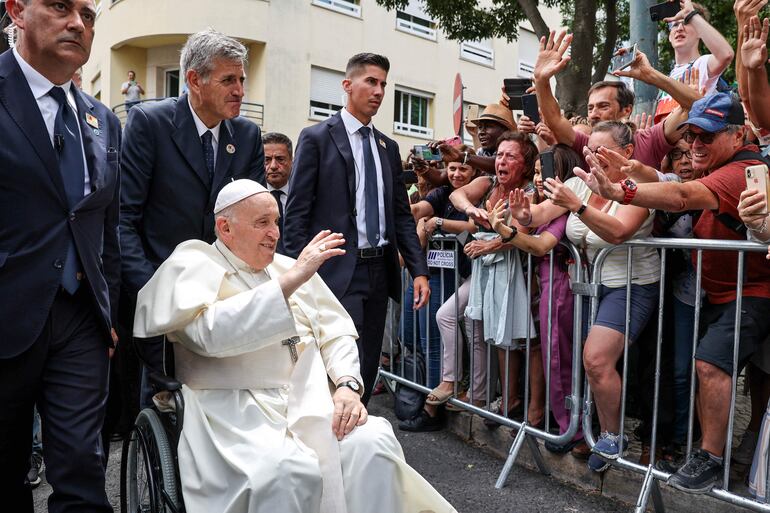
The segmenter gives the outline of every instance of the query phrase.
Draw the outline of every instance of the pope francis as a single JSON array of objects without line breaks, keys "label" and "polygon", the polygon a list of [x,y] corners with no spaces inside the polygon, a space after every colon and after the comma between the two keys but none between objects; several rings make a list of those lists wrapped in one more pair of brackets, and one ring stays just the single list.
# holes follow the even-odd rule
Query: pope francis
[{"label": "pope francis", "polygon": [[297,260],[274,254],[279,235],[277,203],[264,187],[250,180],[236,180],[221,189],[214,208],[217,239],[212,245],[196,240],[182,242],[139,293],[133,335],[144,338],[165,334],[174,345],[177,379],[182,383],[185,402],[184,426],[177,450],[184,501],[188,513],[398,513],[440,513],[456,511],[407,462],[387,420],[369,416],[360,400],[361,381],[354,323],[316,272],[324,261],[344,253],[342,235],[322,231],[307,246]]}]

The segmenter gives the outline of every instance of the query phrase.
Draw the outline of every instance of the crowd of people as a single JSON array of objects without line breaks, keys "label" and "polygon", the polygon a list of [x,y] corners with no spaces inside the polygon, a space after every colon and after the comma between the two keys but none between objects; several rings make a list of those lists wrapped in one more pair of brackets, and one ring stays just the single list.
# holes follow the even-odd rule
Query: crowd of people
[{"label": "crowd of people", "polygon": [[[696,288],[696,251],[669,250],[663,269],[659,248],[635,247],[629,268],[627,247],[614,250],[602,262],[595,318],[589,322],[589,297],[574,295],[569,282],[580,271],[560,241],[573,244],[590,274],[598,252],[629,240],[654,237],[768,242],[767,192],[762,181],[747,185],[751,166],[766,166],[765,137],[770,126],[761,99],[770,89],[766,73],[768,21],[757,18],[766,1],[740,0],[734,2],[740,42],[735,50],[710,23],[706,8],[686,0],[677,15],[665,20],[676,63],[668,74],[655,70],[639,50],[628,68],[612,72],[616,77],[589,86],[587,118],[566,119],[552,90],[551,80],[569,64],[570,33],[553,31],[542,40],[530,91],[536,94],[541,119],[536,123],[525,115],[514,120],[506,93],[477,118],[465,120],[476,151],[448,140],[430,144],[440,151],[443,165],[412,155],[407,163],[420,178],[412,210],[420,235],[471,233],[458,265],[460,288],[442,287],[446,295],[435,302],[437,288],[433,286],[431,318],[418,317],[418,330],[407,313],[402,336],[405,348],[425,355],[427,386],[433,389],[419,414],[400,423],[401,430],[433,431],[443,427],[442,406],[453,397],[543,429],[545,417],[552,414],[560,433],[567,433],[571,417],[564,400],[571,395],[574,336],[583,340],[582,364],[593,396],[598,436],[593,448],[587,447],[581,428],[566,445],[545,444],[549,450],[588,459],[589,469],[600,473],[628,449],[628,437],[620,424],[622,377],[618,369],[627,337],[639,372],[631,372],[629,400],[641,422],[635,433],[642,441],[641,463],[649,465],[653,399],[655,354],[659,300],[664,301],[657,467],[672,474],[668,484],[685,491],[706,492],[721,482],[734,366],[747,370],[752,405],[751,420],[731,458],[744,465],[751,465],[770,392],[769,338],[770,266],[762,253],[746,253],[743,279],[738,361],[732,361],[738,279],[738,252],[703,251],[701,289]],[[652,84],[660,90],[655,111],[631,118],[635,99],[631,80]],[[696,447],[687,457],[692,363],[697,380],[692,430]],[[582,301],[583,333],[573,334],[574,301]],[[736,56],[737,85],[733,90],[722,77]],[[701,305],[697,348],[693,354],[695,304]],[[522,392],[524,355],[528,354],[528,396]],[[465,185],[454,170],[464,168],[476,179]],[[545,411],[545,374],[550,375],[550,411]],[[454,311],[463,312],[465,329],[458,338],[459,320]],[[437,198],[448,197],[450,206],[435,208]],[[434,268],[430,279],[439,281],[441,270]],[[472,353],[473,369],[462,362]],[[528,301],[527,282],[535,283]],[[469,348],[458,347],[456,341],[468,341]],[[444,284],[454,284],[454,277],[444,277]],[[701,43],[710,53],[700,55]]]},{"label": "crowd of people", "polygon": [[[613,250],[602,263],[595,318],[590,318],[589,298],[572,292],[575,275],[591,273],[598,253],[630,240],[653,237],[770,242],[767,191],[747,186],[748,172],[765,173],[770,111],[760,99],[770,91],[766,69],[769,20],[757,16],[768,0],[735,0],[739,42],[735,49],[709,23],[706,9],[688,0],[666,24],[677,65],[667,74],[654,69],[641,51],[616,77],[589,86],[586,116],[565,117],[552,90],[552,79],[569,65],[570,34],[554,31],[542,39],[530,90],[537,97],[540,121],[514,115],[506,94],[465,124],[474,144],[456,138],[430,143],[440,160],[412,154],[404,167],[398,145],[372,124],[385,94],[390,63],[385,56],[365,52],[350,58],[342,84],[348,102],[338,113],[291,138],[239,118],[247,54],[242,43],[210,29],[191,35],[180,53],[186,93],[147,105],[133,70],[121,89],[130,110],[125,128],[104,105],[80,91],[75,75],[88,58],[97,14],[92,1],[5,0],[15,31],[15,48],[0,55],[0,124],[7,139],[0,152],[0,322],[3,342],[0,346],[0,488],[14,511],[33,511],[31,489],[38,483],[43,460],[52,490],[48,511],[112,511],[104,491],[108,441],[126,436],[139,409],[161,404],[149,376],[157,370],[180,378],[187,407],[178,452],[186,511],[454,511],[406,462],[388,423],[367,415],[366,406],[377,385],[389,304],[401,303],[400,347],[423,356],[428,394],[421,409],[398,425],[405,431],[441,430],[451,397],[543,430],[552,416],[559,434],[569,431],[577,405],[564,402],[572,394],[573,366],[583,364],[596,408],[596,444],[590,448],[580,427],[566,444],[545,443],[548,450],[588,460],[589,469],[600,473],[627,450],[628,438],[620,422],[622,377],[617,369],[627,340],[640,355],[632,395],[638,405],[644,464],[648,463],[651,431],[658,429],[658,467],[671,474],[670,485],[688,492],[704,492],[720,484],[734,370],[748,369],[753,416],[732,458],[751,463],[770,394],[770,263],[758,252],[746,253],[739,290],[737,253],[669,251],[664,263],[655,247],[634,248],[630,267],[627,246]],[[424,253],[437,233],[456,235],[463,247],[454,269],[428,267]],[[657,426],[652,426],[652,387],[659,298],[665,298],[661,385],[672,394],[662,394]],[[661,90],[655,111],[633,118],[633,79]],[[721,77],[735,57],[737,84],[735,92]],[[741,307],[738,360],[733,359],[736,308]],[[573,333],[573,316],[579,304],[584,333]],[[418,183],[408,191],[403,167],[414,170]],[[575,338],[583,341],[582,363],[573,359]],[[693,364],[697,381],[695,405],[689,404]],[[695,433],[696,449],[686,454],[688,431]],[[700,317],[697,349],[692,353],[696,314]],[[580,270],[563,240],[579,251]],[[412,277],[402,291],[402,268]]]}]

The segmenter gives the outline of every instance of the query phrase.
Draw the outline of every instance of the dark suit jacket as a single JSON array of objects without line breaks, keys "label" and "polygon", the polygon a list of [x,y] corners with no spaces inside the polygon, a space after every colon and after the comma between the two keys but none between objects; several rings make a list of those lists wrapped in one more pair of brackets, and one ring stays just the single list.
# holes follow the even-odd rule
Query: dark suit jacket
[{"label": "dark suit jacket", "polygon": [[[79,120],[92,191],[70,210],[66,197],[57,157],[36,101],[24,76],[11,51],[0,54],[0,129],[2,140],[0,144],[0,358],[10,358],[28,349],[40,334],[60,285],[62,268],[69,242],[73,238],[87,282],[103,323],[105,343],[109,343],[118,298],[120,271],[120,253],[117,234],[119,189],[119,155],[121,132],[119,121],[109,109],[91,97],[79,92],[75,95]],[[86,113],[98,119],[98,132],[86,122]]]},{"label": "dark suit jacket", "polygon": [[[215,240],[213,208],[220,189],[233,179],[249,178],[264,184],[264,157],[260,128],[252,122],[241,117],[223,121],[220,130],[213,184],[210,184],[200,139],[188,104],[187,95],[177,98],[170,98],[154,104],[141,104],[131,108],[125,129],[121,163],[122,174],[120,220],[120,236],[123,259],[123,285],[129,294],[137,292],[149,279],[157,268],[171,253],[178,244],[189,239],[199,239],[209,242]],[[227,152],[228,145],[236,151]]]},{"label": "dark suit jacket", "polygon": [[[283,239],[287,254],[296,257],[310,240],[323,228],[344,234],[346,254],[329,260],[320,267],[319,273],[338,298],[347,291],[356,264],[358,240],[355,212],[355,164],[344,124],[339,113],[316,125],[303,129],[299,137],[290,180],[290,186],[285,215]],[[419,243],[402,176],[403,171],[397,143],[375,129],[374,134],[379,152],[383,176],[387,246],[386,257],[389,296],[401,301],[401,285],[398,252],[400,252],[412,276],[428,275],[426,260]]]}]

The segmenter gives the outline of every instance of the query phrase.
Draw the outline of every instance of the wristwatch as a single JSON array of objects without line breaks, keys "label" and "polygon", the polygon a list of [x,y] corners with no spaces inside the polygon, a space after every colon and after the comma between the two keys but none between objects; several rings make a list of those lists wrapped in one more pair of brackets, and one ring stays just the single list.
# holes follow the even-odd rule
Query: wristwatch
[{"label": "wristwatch", "polygon": [[509,242],[517,235],[518,231],[516,227],[517,226],[510,226],[508,227],[512,230],[511,234],[507,237],[501,238],[501,242],[503,243],[507,243]]},{"label": "wristwatch", "polygon": [[622,204],[627,205],[632,201],[636,194],[638,189],[637,185],[632,179],[627,179],[620,182],[621,187],[625,194],[623,199]]},{"label": "wristwatch", "polygon": [[337,390],[338,388],[345,387],[349,388],[360,395],[362,391],[362,386],[355,380],[349,380],[340,383],[336,386]]},{"label": "wristwatch", "polygon": [[440,232],[441,231],[444,221],[444,219],[442,218],[436,218],[435,224],[436,230],[437,228]]},{"label": "wristwatch", "polygon": [[580,216],[584,213],[588,206],[586,203],[582,203],[581,207],[577,210],[575,211],[575,215],[579,217]]}]

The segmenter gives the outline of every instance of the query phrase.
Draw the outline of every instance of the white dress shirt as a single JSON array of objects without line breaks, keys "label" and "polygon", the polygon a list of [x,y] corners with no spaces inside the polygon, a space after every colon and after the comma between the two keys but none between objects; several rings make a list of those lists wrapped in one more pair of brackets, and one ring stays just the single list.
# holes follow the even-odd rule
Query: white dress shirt
[{"label": "white dress shirt", "polygon": [[[47,129],[51,144],[54,147],[54,131],[55,119],[59,109],[59,102],[48,93],[56,85],[36,70],[23,59],[15,47],[13,53],[37,103]],[[64,89],[68,101],[75,114],[80,136],[84,167],[84,196],[91,193],[90,177],[86,161],[86,157],[83,147],[83,134],[80,126],[78,108],[71,87],[72,81],[68,81],[58,86]]]},{"label": "white dress shirt", "polygon": [[[366,220],[365,213],[367,207],[365,197],[365,175],[362,137],[358,130],[364,125],[344,108],[340,112],[343,123],[347,132],[355,164],[356,179],[355,184],[355,196],[356,219],[358,235],[358,248],[362,249],[371,247],[368,241],[366,231]],[[383,174],[379,151],[373,124],[371,122],[367,125],[370,129],[369,141],[375,163],[377,180],[380,242],[379,246],[387,245],[386,234],[386,223],[383,192],[384,194]]]},{"label": "white dress shirt", "polygon": [[283,193],[280,196],[282,211],[286,212],[285,211],[289,187],[288,182],[285,185],[277,189],[273,187],[270,183],[267,183],[267,187],[268,191],[272,193],[273,190],[279,190]]},{"label": "white dress shirt", "polygon": [[188,97],[188,103],[200,139],[206,131],[212,131],[212,142],[214,153],[215,168],[217,159],[219,134],[221,126],[221,121],[212,128],[208,128],[201,120],[196,113],[191,104]]}]

